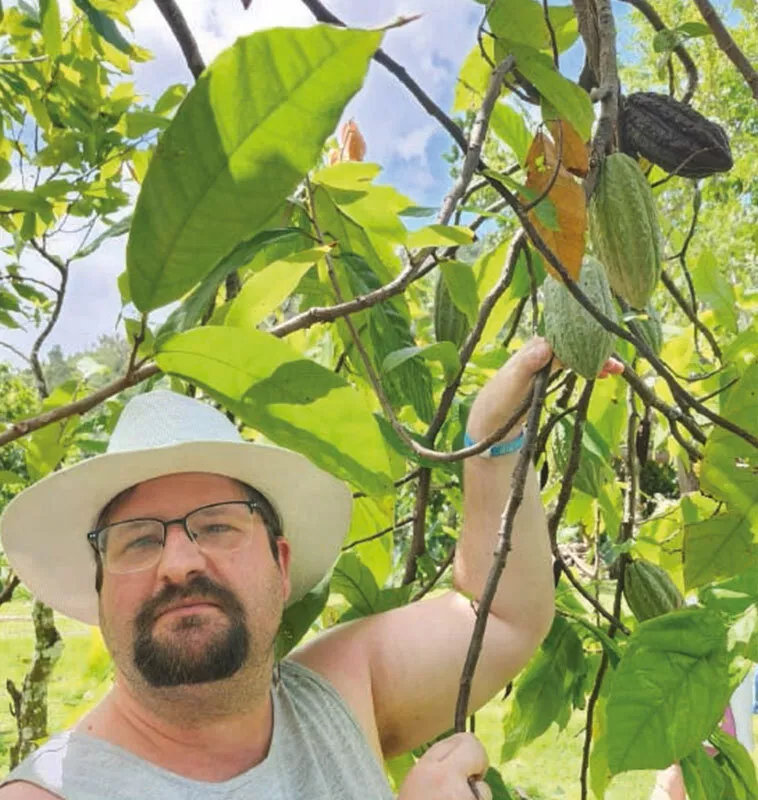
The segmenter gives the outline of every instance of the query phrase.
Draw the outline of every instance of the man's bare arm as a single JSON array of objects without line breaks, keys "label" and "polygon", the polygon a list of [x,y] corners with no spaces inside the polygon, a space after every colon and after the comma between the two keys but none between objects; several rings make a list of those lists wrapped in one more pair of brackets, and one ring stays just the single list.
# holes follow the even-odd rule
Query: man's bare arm
[{"label": "man's bare arm", "polygon": [[[465,467],[465,520],[454,567],[454,583],[459,592],[452,592],[334,629],[299,652],[297,658],[325,675],[343,692],[374,740],[378,737],[385,756],[403,752],[452,727],[461,672],[476,618],[469,598],[477,599],[483,590],[497,543],[501,517],[510,489],[510,480],[517,458],[516,454],[492,459],[470,458]],[[483,648],[472,687],[470,710],[476,709],[498,692],[526,663],[549,629],[553,614],[553,589],[550,553],[544,511],[534,475],[530,475],[523,503],[515,519],[511,551],[492,609]],[[481,392],[471,411],[468,430],[478,440],[501,426],[528,393],[531,378],[550,359],[550,350],[540,350],[539,341],[518,352]],[[365,696],[359,684],[369,679],[374,719],[367,719]]]},{"label": "man's bare arm", "polygon": [[23,781],[15,781],[0,788],[0,800],[60,800],[59,796],[51,793],[33,784]]}]

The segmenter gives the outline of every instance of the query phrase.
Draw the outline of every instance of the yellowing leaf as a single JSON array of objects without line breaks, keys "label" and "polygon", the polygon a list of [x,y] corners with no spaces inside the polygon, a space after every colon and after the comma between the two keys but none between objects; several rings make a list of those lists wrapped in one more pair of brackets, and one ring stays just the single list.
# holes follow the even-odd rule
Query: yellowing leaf
[{"label": "yellowing leaf", "polygon": [[[585,197],[583,188],[562,165],[547,196],[556,209],[559,224],[557,230],[550,230],[541,223],[535,209],[529,210],[529,218],[544,240],[574,280],[578,279],[585,248],[585,236],[587,225]],[[555,146],[549,138],[540,132],[534,138],[527,157],[527,187],[540,195],[551,182],[557,161]],[[546,262],[547,269],[554,277],[561,279],[556,271]]]},{"label": "yellowing leaf", "polygon": [[578,176],[583,177],[587,174],[589,168],[588,147],[570,123],[562,120],[552,120],[547,124],[556,144],[562,131],[563,142],[562,147],[562,158],[561,162],[565,169]]}]

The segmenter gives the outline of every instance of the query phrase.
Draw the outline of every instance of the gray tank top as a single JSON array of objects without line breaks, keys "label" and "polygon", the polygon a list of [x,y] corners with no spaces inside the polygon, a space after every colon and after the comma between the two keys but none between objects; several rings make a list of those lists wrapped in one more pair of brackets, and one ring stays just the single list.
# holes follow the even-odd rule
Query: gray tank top
[{"label": "gray tank top", "polygon": [[82,733],[69,731],[52,737],[5,778],[4,782],[25,781],[41,787],[67,800],[300,800],[392,800],[393,796],[383,770],[355,718],[331,684],[309,669],[290,661],[281,663],[281,681],[272,691],[274,714],[273,735],[268,755],[260,764],[225,782],[206,782],[187,779],[156,766],[117,746]]}]

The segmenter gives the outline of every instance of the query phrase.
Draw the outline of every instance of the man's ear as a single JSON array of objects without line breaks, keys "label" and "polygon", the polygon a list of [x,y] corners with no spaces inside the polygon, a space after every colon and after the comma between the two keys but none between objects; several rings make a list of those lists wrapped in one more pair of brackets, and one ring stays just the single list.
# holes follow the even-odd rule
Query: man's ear
[{"label": "man's ear", "polygon": [[289,571],[291,556],[291,549],[289,541],[285,538],[280,536],[276,540],[276,545],[278,552],[278,565],[283,577],[284,600],[286,601],[289,597],[291,592],[291,588]]}]

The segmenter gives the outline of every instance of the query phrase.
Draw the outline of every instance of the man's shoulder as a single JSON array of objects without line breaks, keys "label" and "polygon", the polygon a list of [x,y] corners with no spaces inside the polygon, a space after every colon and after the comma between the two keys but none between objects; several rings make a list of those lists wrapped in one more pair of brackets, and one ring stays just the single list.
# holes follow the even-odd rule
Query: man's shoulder
[{"label": "man's shoulder", "polygon": [[23,781],[15,781],[0,787],[0,800],[52,800],[60,800],[60,796],[52,793],[36,785]]}]

